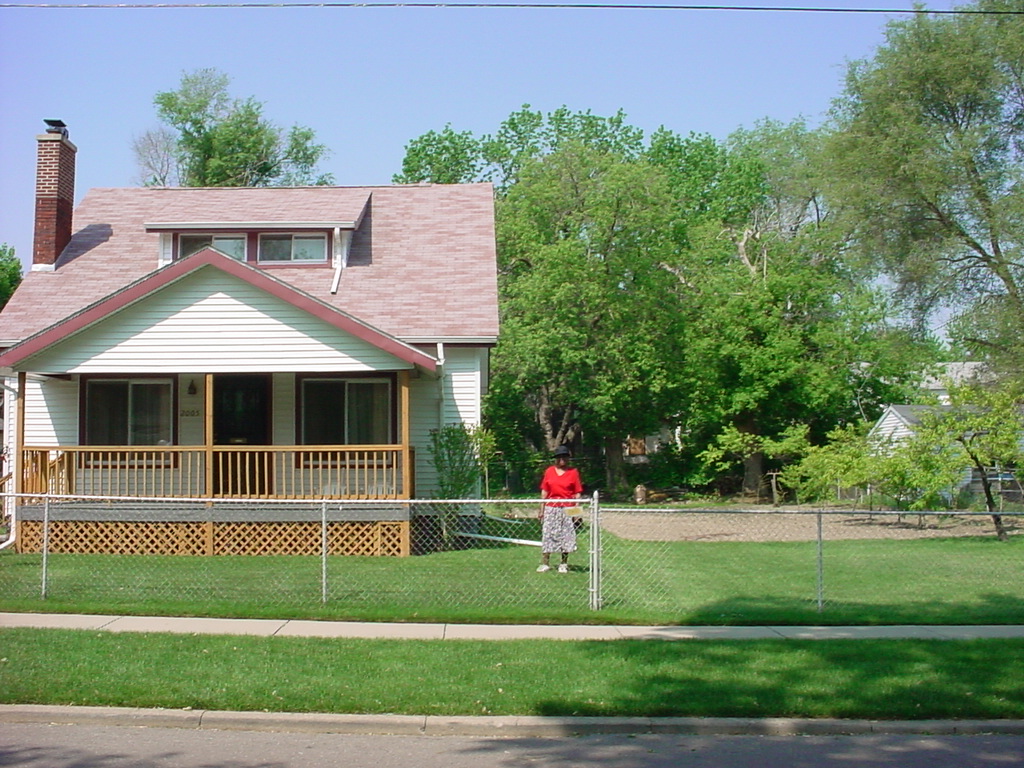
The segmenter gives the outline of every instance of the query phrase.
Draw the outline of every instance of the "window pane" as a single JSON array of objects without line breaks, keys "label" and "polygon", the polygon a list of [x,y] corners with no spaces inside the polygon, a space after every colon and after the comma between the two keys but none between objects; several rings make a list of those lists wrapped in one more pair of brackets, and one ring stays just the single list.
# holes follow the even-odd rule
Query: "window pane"
[{"label": "window pane", "polygon": [[214,248],[236,260],[245,261],[245,238],[240,236],[218,236],[213,238],[212,244]]},{"label": "window pane", "polygon": [[308,445],[336,445],[345,444],[344,416],[345,382],[341,380],[326,380],[304,380],[302,392],[303,396],[302,409],[302,443]]},{"label": "window pane", "polygon": [[179,257],[183,258],[193,254],[207,247],[212,247],[236,260],[245,261],[245,244],[246,240],[244,235],[206,235],[181,235],[179,242]]},{"label": "window pane", "polygon": [[348,435],[350,444],[390,444],[390,388],[388,382],[350,382],[348,392]]},{"label": "window pane", "polygon": [[326,261],[326,237],[322,236],[295,236],[293,242],[293,261]]},{"label": "window pane", "polygon": [[85,445],[128,445],[128,396],[129,386],[127,381],[88,381],[86,388],[86,420]]},{"label": "window pane", "polygon": [[171,441],[171,385],[167,382],[132,382],[130,393],[130,445],[169,445]]},{"label": "window pane", "polygon": [[263,235],[260,239],[260,248],[259,261],[287,261],[291,260],[291,235]]},{"label": "window pane", "polygon": [[181,235],[179,242],[179,258],[183,258],[191,255],[211,245],[212,241],[210,235]]}]

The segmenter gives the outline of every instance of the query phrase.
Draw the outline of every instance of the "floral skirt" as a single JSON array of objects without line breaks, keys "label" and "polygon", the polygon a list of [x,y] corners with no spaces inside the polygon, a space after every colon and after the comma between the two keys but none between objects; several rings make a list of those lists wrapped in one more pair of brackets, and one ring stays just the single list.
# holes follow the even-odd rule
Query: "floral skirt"
[{"label": "floral skirt", "polygon": [[545,505],[542,529],[542,553],[571,552],[577,550],[576,531],[572,518],[566,514],[566,507]]}]

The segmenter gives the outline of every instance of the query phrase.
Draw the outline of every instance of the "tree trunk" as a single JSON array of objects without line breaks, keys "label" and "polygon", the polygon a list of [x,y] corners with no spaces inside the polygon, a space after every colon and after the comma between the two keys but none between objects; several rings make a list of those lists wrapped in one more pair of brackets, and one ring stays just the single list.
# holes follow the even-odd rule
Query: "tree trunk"
[{"label": "tree trunk", "polygon": [[608,436],[605,440],[605,452],[606,486],[610,493],[626,486],[625,465],[623,456],[622,439]]},{"label": "tree trunk", "polygon": [[763,481],[764,453],[759,451],[744,458],[744,469],[743,492],[748,495],[752,495],[760,499]]},{"label": "tree trunk", "polygon": [[983,467],[981,470],[981,479],[983,491],[985,496],[987,509],[991,516],[994,524],[998,540],[1003,541],[1008,541],[1008,535],[1001,514],[999,514],[998,505],[994,497],[991,484]]},{"label": "tree trunk", "polygon": [[536,418],[544,436],[545,444],[544,448],[549,452],[562,445],[571,445],[579,433],[579,425],[573,418],[574,411],[573,407],[566,407],[560,410],[551,405],[551,400],[546,391],[542,390],[537,400],[535,407]]},{"label": "tree trunk", "polygon": [[1008,541],[1008,535],[1003,522],[1002,516],[999,512],[998,505],[995,499],[985,466],[978,456],[970,449],[965,440],[959,441],[967,448],[967,452],[979,474],[986,503],[987,510],[992,517],[998,541]]},{"label": "tree trunk", "polygon": [[748,415],[734,422],[736,429],[744,437],[742,450],[744,473],[742,488],[742,494],[760,499],[763,488],[764,478],[764,453],[761,449],[762,442],[756,422],[756,417]]}]

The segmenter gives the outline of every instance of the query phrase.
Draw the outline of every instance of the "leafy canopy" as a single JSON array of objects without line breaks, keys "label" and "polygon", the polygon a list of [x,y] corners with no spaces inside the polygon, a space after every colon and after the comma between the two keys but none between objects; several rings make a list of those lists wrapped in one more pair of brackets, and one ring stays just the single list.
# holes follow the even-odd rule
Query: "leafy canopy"
[{"label": "leafy canopy", "polygon": [[312,128],[294,125],[286,131],[270,122],[263,114],[264,105],[253,98],[237,99],[229,95],[229,77],[213,68],[183,74],[178,90],[158,92],[153,102],[165,127],[145,133],[133,146],[146,185],[218,186],[241,187],[323,185],[333,183],[332,175],[319,172],[317,166],[328,154],[327,146],[317,143]]},{"label": "leafy canopy", "polygon": [[15,253],[15,249],[5,243],[0,243],[0,309],[6,304],[21,281],[23,276],[22,265]]},{"label": "leafy canopy", "polygon": [[839,424],[867,414],[875,415],[918,366],[918,340],[895,325],[881,294],[844,260],[845,238],[824,200],[820,175],[821,134],[798,122],[787,125],[766,121],[723,142],[701,135],[680,136],[662,127],[648,141],[620,112],[608,118],[562,108],[547,115],[524,107],[482,138],[447,126],[410,141],[399,181],[461,182],[487,180],[495,182],[502,334],[492,359],[492,386],[484,410],[506,457],[530,442],[535,450],[581,441],[604,453],[609,487],[623,483],[621,444],[627,437],[653,434],[666,425],[678,428],[686,444],[680,452],[709,469],[708,477],[742,464],[750,489],[761,484],[766,460],[778,463],[801,454]]},{"label": "leafy canopy", "polygon": [[834,131],[827,145],[831,194],[845,213],[861,258],[882,267],[893,279],[910,306],[922,316],[938,304],[950,303],[960,315],[950,328],[961,343],[978,354],[991,355],[1021,371],[1024,360],[1016,341],[1024,334],[1024,164],[1024,20],[1018,0],[982,0],[968,9],[1018,12],[1014,15],[970,14],[934,17],[923,14],[889,24],[885,42],[872,59],[851,64],[844,91],[834,110]]}]

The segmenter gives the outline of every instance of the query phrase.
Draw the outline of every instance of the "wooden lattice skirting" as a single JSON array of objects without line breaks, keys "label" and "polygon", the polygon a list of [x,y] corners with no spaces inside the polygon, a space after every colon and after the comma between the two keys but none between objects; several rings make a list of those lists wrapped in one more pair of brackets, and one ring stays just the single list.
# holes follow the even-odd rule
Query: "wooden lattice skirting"
[{"label": "wooden lattice skirting", "polygon": [[[49,522],[48,548],[51,553],[84,554],[179,555],[320,555],[322,545],[321,523],[315,522],[158,522],[62,520]],[[329,555],[406,556],[410,554],[410,521],[336,521],[327,523],[327,551]],[[43,541],[43,522],[27,520],[18,522],[17,550],[22,553],[41,553]]]}]

